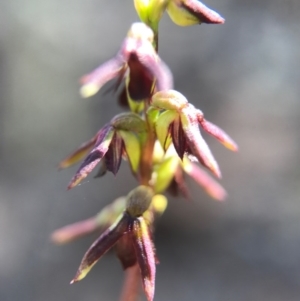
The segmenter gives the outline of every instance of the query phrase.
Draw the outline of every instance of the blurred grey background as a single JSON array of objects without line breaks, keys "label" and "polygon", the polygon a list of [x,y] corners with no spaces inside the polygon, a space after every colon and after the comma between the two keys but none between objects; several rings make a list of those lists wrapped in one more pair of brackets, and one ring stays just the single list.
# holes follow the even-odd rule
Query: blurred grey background
[{"label": "blurred grey background", "polygon": [[[222,183],[229,193],[228,201],[219,203],[211,199],[193,183],[189,183],[193,196],[192,203],[181,199],[171,199],[165,215],[159,220],[156,235],[156,247],[161,263],[157,269],[156,300],[165,301],[223,301],[258,300],[287,301],[300,300],[300,135],[300,2],[296,0],[238,0],[210,0],[205,3],[219,12],[227,19],[224,26],[204,25],[185,28],[176,27],[165,14],[160,27],[160,54],[173,71],[176,88],[205,113],[207,119],[224,128],[240,145],[240,153],[229,152],[208,136],[208,141],[222,169],[223,177]],[[116,53],[131,23],[138,20],[131,0],[43,0],[0,0],[0,245],[0,301],[35,301],[70,300],[101,301],[118,300],[122,282],[122,271],[118,259],[108,254],[99,262],[85,280],[73,286],[69,285],[83,254],[95,237],[89,237],[70,245],[59,247],[50,244],[49,235],[56,228],[91,216],[115,198],[126,193],[134,187],[135,181],[128,176],[128,167],[124,163],[116,179],[110,174],[97,181],[90,176],[79,187],[67,192],[66,187],[77,167],[58,172],[57,163],[84,141],[88,140],[101,126],[121,110],[113,95],[101,93],[90,99],[80,99],[78,79]]]}]

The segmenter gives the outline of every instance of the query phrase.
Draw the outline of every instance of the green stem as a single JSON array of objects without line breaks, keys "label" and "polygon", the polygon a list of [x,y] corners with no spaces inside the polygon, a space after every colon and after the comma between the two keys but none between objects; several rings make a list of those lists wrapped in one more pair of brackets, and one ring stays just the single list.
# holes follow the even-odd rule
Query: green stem
[{"label": "green stem", "polygon": [[151,122],[149,122],[147,114],[148,106],[148,101],[145,102],[144,111],[144,115],[146,120],[147,126],[147,136],[145,141],[142,146],[141,158],[140,165],[140,183],[143,185],[150,186],[150,181],[152,176],[153,166],[153,153],[155,141],[156,137],[155,136],[154,130],[152,126]]},{"label": "green stem", "polygon": [[158,52],[158,39],[159,35],[158,34],[158,30],[154,30],[154,40],[155,46],[154,44],[156,52]]},{"label": "green stem", "polygon": [[[153,128],[152,123],[148,120],[147,111],[148,110],[151,99],[145,101],[144,110],[144,115],[146,120],[147,126],[147,135],[146,140],[142,147],[140,166],[140,182],[142,185],[151,186],[150,181],[152,176],[153,168],[153,155],[155,140],[156,140],[155,131]],[[157,53],[158,51],[158,23],[157,26],[150,26],[152,29],[154,33],[154,46]]]}]

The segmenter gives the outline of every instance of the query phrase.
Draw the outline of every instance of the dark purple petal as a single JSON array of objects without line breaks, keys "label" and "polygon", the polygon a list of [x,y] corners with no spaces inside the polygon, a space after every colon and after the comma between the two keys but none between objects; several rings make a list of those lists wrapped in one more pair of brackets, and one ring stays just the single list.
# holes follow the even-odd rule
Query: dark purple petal
[{"label": "dark purple petal", "polygon": [[93,151],[84,161],[74,176],[71,180],[68,186],[68,189],[70,189],[74,187],[80,183],[94,168],[99,162],[103,157],[106,154],[102,152],[95,150],[97,151]]},{"label": "dark purple petal", "polygon": [[156,83],[156,91],[169,90],[173,88],[173,77],[171,72],[167,66],[157,55],[154,50],[152,46],[152,50],[150,50],[150,47],[146,47],[146,44],[145,47],[143,47],[139,48],[137,53],[139,61],[152,76],[156,80],[155,85]]},{"label": "dark purple petal", "polygon": [[112,126],[108,123],[106,124],[98,131],[97,135],[97,139],[95,144],[95,148],[99,146],[101,143],[105,142],[105,140],[107,137],[113,130]]},{"label": "dark purple petal", "polygon": [[186,199],[190,199],[190,193],[185,180],[184,177],[184,175],[181,168],[178,168],[172,180],[172,181],[168,187],[167,190],[172,196],[176,197],[180,195],[181,193]]},{"label": "dark purple petal", "polygon": [[132,233],[133,237],[133,243],[135,250],[137,259],[141,272],[144,290],[148,301],[152,301],[154,296],[155,284],[156,261],[155,256],[154,248],[149,232],[148,227],[143,217],[139,217],[134,220],[133,225],[133,229]]},{"label": "dark purple petal", "polygon": [[153,81],[153,76],[140,62],[136,54],[132,53],[129,58],[128,63],[129,68],[130,70],[129,77],[128,90],[130,98],[135,101],[142,101],[150,97],[152,91]]},{"label": "dark purple petal", "polygon": [[177,185],[178,191],[180,191],[183,196],[187,199],[190,199],[190,193],[185,180],[183,172],[181,168],[178,168],[174,176],[174,180]]},{"label": "dark purple petal", "polygon": [[121,91],[119,95],[118,96],[118,104],[123,107],[127,108],[129,107],[129,103],[127,97],[127,93],[126,88],[127,90],[126,86],[124,86]]},{"label": "dark purple petal", "polygon": [[174,110],[165,110],[164,112],[159,115],[155,122],[156,135],[162,147],[163,147],[165,151],[169,146],[172,141],[170,133],[171,131],[172,124],[178,117],[178,113]]},{"label": "dark purple petal", "polygon": [[115,176],[116,175],[120,167],[120,166],[122,159],[122,154],[124,147],[124,143],[121,137],[116,133],[115,133],[111,143],[105,155],[105,163],[107,170],[112,172]]},{"label": "dark purple petal", "polygon": [[179,2],[181,2],[181,6],[198,19],[201,23],[214,24],[223,24],[225,21],[218,13],[210,9],[198,0],[183,0]]},{"label": "dark purple petal", "polygon": [[172,140],[173,143],[177,153],[180,158],[183,159],[184,154],[186,150],[186,138],[182,127],[180,118],[178,116],[175,121],[171,124],[170,129]]},{"label": "dark purple petal", "polygon": [[99,178],[105,175],[107,171],[107,168],[104,160],[102,160],[101,162],[100,160],[100,165],[97,172],[96,173],[94,177],[95,178]]},{"label": "dark purple petal", "polygon": [[71,284],[78,281],[82,280],[96,263],[115,243],[127,232],[129,228],[129,224],[131,223],[132,219],[125,213],[120,219],[103,233],[92,245],[85,254],[83,258],[76,274],[74,278],[71,282]]},{"label": "dark purple petal", "polygon": [[167,189],[167,191],[170,195],[175,197],[179,196],[179,189],[178,185],[175,180],[174,178],[173,178],[170,184]]},{"label": "dark purple petal", "polygon": [[94,168],[104,156],[107,152],[114,134],[114,129],[110,126],[106,125],[99,133],[99,135],[96,142],[96,146],[83,162],[78,170],[74,176],[71,180],[69,184],[68,189],[70,189],[74,187],[91,172]]},{"label": "dark purple petal", "polygon": [[126,233],[120,238],[116,244],[116,253],[121,263],[124,270],[136,264],[137,260],[134,247],[133,248],[132,238],[132,234],[130,233]]}]

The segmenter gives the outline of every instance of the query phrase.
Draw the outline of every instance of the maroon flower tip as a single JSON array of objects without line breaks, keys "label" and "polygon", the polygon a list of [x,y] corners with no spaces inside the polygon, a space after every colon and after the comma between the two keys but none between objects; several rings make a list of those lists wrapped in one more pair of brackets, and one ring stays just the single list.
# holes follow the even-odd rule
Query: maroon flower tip
[{"label": "maroon flower tip", "polygon": [[77,172],[71,180],[67,188],[69,190],[76,186],[77,185],[91,172],[101,159],[97,151],[96,153],[91,153],[86,159],[78,170]]},{"label": "maroon flower tip", "polygon": [[215,138],[227,148],[232,151],[238,151],[238,146],[234,140],[224,131],[216,125],[204,119],[202,112],[201,113],[198,109],[197,115],[198,121],[201,127],[209,134]]},{"label": "maroon flower tip", "polygon": [[135,219],[133,226],[133,244],[136,252],[137,260],[140,268],[143,284],[144,290],[148,301],[152,301],[154,296],[155,284],[156,263],[154,247],[152,241],[149,231],[148,227],[143,217]]},{"label": "maroon flower tip", "polygon": [[184,168],[185,172],[195,180],[206,192],[208,194],[213,198],[220,201],[224,201],[227,197],[227,193],[223,187],[217,182],[208,174],[193,162],[185,161]]},{"label": "maroon flower tip", "polygon": [[92,245],[85,254],[82,260],[74,278],[72,279],[71,284],[81,280],[89,273],[92,268],[97,262],[111,247],[115,245],[120,238],[128,231],[129,224],[131,220],[127,214],[123,214],[113,225],[104,232],[102,234]]},{"label": "maroon flower tip", "polygon": [[202,23],[211,24],[223,24],[225,23],[225,19],[218,14],[218,13],[213,10],[212,10],[198,0],[184,0],[182,6],[194,16],[199,19]]},{"label": "maroon flower tip", "polygon": [[51,238],[52,242],[59,245],[68,243],[84,236],[93,232],[98,228],[97,223],[94,217],[81,221],[68,225],[56,230],[52,233]]}]

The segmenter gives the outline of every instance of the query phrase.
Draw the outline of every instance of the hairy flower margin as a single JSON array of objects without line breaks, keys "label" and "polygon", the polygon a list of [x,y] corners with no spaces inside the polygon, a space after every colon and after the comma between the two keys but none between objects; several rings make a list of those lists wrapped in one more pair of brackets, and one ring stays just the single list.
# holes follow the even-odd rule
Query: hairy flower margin
[{"label": "hairy flower margin", "polygon": [[224,20],[220,15],[197,0],[134,0],[134,5],[142,23],[133,23],[117,54],[81,79],[82,86],[80,92],[83,97],[89,97],[95,94],[110,80],[116,79],[115,91],[123,84],[122,92],[119,97],[119,102],[128,105],[130,111],[117,115],[106,124],[89,140],[83,144],[60,163],[59,168],[63,169],[82,161],[81,165],[69,183],[68,189],[75,187],[99,164],[100,168],[95,177],[103,176],[108,171],[116,175],[123,159],[129,162],[132,174],[140,184],[126,196],[121,197],[105,207],[95,216],[59,229],[52,234],[52,240],[58,244],[64,244],[94,232],[103,232],[85,254],[71,283],[79,281],[85,277],[100,258],[113,247],[129,280],[125,281],[121,301],[129,300],[136,301],[139,283],[136,271],[139,271],[147,301],[152,301],[154,297],[156,265],[158,261],[152,237],[155,219],[164,212],[167,206],[167,200],[163,193],[168,192],[176,196],[180,191],[184,196],[189,197],[188,187],[185,181],[185,175],[191,176],[212,198],[222,201],[226,198],[226,191],[215,179],[202,169],[201,165],[219,179],[221,174],[218,164],[201,134],[201,129],[212,136],[233,152],[238,150],[237,144],[220,128],[204,118],[203,112],[196,108],[179,92],[174,90],[172,73],[158,55],[158,24],[165,10],[176,25],[185,26],[204,23],[211,24],[223,24]]}]

